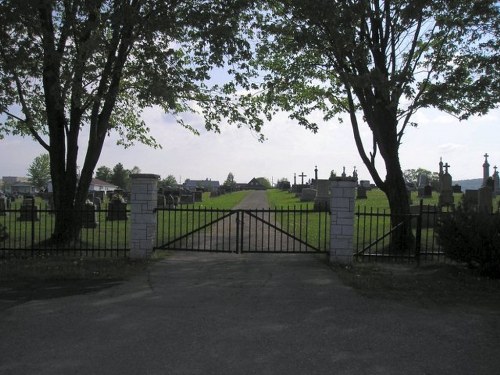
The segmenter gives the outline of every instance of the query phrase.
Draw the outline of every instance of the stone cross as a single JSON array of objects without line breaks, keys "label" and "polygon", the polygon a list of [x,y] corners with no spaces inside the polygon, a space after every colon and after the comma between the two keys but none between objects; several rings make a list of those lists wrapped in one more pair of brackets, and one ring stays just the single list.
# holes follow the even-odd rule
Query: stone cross
[{"label": "stone cross", "polygon": [[301,184],[304,185],[304,177],[306,177],[308,176],[303,173],[305,172],[303,172],[298,176],[301,177]]},{"label": "stone cross", "polygon": [[483,164],[483,180],[482,187],[488,186],[487,185],[487,181],[489,177],[489,168],[490,164],[489,164],[487,159],[489,155],[487,153],[483,156],[485,157],[485,161]]},{"label": "stone cross", "polygon": [[315,174],[315,181],[319,180],[318,179],[318,170],[316,165],[314,170]]},{"label": "stone cross", "polygon": [[445,165],[444,163],[445,173],[446,174],[448,174],[448,169],[450,166],[447,162]]},{"label": "stone cross", "polygon": [[294,185],[296,185],[296,173],[294,173]]}]

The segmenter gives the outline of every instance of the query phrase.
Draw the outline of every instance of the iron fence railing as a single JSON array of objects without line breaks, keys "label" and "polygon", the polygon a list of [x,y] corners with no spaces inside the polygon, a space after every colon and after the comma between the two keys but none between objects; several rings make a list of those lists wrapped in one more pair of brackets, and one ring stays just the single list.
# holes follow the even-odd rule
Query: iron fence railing
[{"label": "iron fence railing", "polygon": [[118,257],[127,256],[129,251],[129,229],[128,210],[119,213],[106,209],[87,208],[77,213],[81,215],[82,225],[78,238],[69,244],[62,245],[49,241],[54,231],[56,211],[44,205],[32,205],[28,207],[0,210],[0,256],[6,257],[17,256],[33,256],[38,254],[104,257]]},{"label": "iron fence railing", "polygon": [[421,204],[416,212],[410,214],[397,216],[392,215],[388,209],[360,208],[355,212],[354,245],[354,254],[358,261],[375,260],[410,261],[445,261],[446,257],[439,244],[436,228],[442,215],[449,214],[445,211],[442,211],[439,207],[431,205],[425,206]]}]

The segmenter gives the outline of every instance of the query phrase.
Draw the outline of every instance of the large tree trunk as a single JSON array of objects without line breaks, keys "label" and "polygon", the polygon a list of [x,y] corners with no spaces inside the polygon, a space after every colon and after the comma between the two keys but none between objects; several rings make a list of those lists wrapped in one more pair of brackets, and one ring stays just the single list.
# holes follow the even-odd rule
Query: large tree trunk
[{"label": "large tree trunk", "polygon": [[[352,92],[347,91],[351,122],[355,140],[360,155],[376,184],[386,195],[389,203],[391,215],[391,227],[392,231],[390,247],[392,251],[407,251],[413,246],[413,237],[409,220],[410,208],[410,201],[399,159],[399,146],[397,130],[397,121],[394,110],[388,105],[375,105],[376,101],[372,95],[367,95],[361,90],[356,91],[358,98],[362,98],[362,106],[365,117],[373,133],[374,141],[374,150],[369,158],[366,153],[360,134]],[[378,148],[386,166],[386,176],[385,181],[381,178],[375,166],[375,155]]]},{"label": "large tree trunk", "polygon": [[411,228],[410,213],[410,200],[401,168],[397,151],[385,156],[384,161],[385,161],[387,176],[382,188],[388,199],[391,215],[391,227],[392,231],[390,247],[392,251],[398,252],[401,251],[408,251],[413,245],[413,236]]}]

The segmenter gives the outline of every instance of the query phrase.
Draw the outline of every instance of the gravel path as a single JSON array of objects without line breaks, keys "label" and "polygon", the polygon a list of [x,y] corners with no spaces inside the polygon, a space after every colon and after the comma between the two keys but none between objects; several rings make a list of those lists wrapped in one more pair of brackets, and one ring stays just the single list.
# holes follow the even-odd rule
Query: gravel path
[{"label": "gravel path", "polygon": [[312,248],[295,240],[289,235],[279,229],[279,224],[271,212],[261,212],[257,210],[266,210],[270,208],[267,197],[266,191],[251,191],[233,210],[256,210],[247,212],[235,212],[230,216],[213,224],[213,225],[195,233],[186,240],[180,241],[177,250],[193,250],[217,252],[287,252],[291,251],[314,252]]}]

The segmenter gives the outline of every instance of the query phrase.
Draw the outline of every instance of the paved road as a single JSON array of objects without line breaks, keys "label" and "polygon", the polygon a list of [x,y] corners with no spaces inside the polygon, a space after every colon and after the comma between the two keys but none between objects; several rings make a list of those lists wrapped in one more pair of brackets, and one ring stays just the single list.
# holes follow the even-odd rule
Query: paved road
[{"label": "paved road", "polygon": [[425,309],[402,303],[365,298],[343,285],[322,257],[309,255],[177,253],[150,267],[149,272],[125,283],[92,293],[49,299],[37,299],[13,305],[0,311],[0,374],[231,374],[499,374],[500,317],[498,313],[444,309]]},{"label": "paved road", "polygon": [[72,296],[58,297],[58,293],[48,293],[23,301],[1,301],[13,295],[0,293],[0,374],[24,375],[91,374],[121,375],[126,374],[198,374],[202,375],[279,374],[411,374],[491,375],[500,373],[500,312],[446,308],[420,308],[411,303],[365,298],[342,284],[323,256],[300,254],[222,254],[177,252],[134,279],[117,285],[95,285],[80,295],[76,285]]}]

